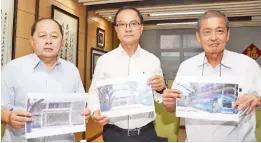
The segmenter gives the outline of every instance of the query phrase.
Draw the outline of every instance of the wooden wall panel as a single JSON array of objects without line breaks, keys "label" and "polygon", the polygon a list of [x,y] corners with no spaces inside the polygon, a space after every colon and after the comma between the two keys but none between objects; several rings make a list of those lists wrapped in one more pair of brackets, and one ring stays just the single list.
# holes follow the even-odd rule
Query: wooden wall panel
[{"label": "wooden wall panel", "polygon": [[35,12],[35,4],[36,0],[18,0],[17,15],[16,34],[16,41],[15,54],[15,58],[21,57],[31,53],[33,53],[33,51],[30,43],[29,40],[31,33],[31,27],[34,22]]},{"label": "wooden wall panel", "polygon": [[35,15],[35,8],[36,0],[18,0],[18,9],[22,10],[31,14]]},{"label": "wooden wall panel", "polygon": [[15,49],[16,57],[17,58],[33,53],[33,49],[30,43],[29,39],[26,39],[17,37],[16,40],[16,45]]},{"label": "wooden wall panel", "polygon": [[28,39],[30,38],[31,28],[31,27],[34,22],[34,15],[26,12],[19,9],[18,8],[17,15],[17,23],[16,36],[19,37]]},{"label": "wooden wall panel", "polygon": [[[78,69],[79,69],[83,70],[84,68],[84,59],[83,61],[84,57],[84,51],[80,50],[78,50]],[[82,83],[84,80],[83,79],[84,75],[81,75],[82,79]],[[85,71],[79,71],[83,73]]]}]

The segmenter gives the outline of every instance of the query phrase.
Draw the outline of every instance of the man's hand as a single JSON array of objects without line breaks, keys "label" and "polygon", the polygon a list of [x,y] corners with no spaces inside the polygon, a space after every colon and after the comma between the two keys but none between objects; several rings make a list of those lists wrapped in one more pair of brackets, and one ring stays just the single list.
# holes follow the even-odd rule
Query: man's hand
[{"label": "man's hand", "polygon": [[109,123],[109,118],[108,120],[107,116],[101,116],[100,111],[101,110],[98,110],[94,111],[94,112],[92,117],[95,122],[97,122],[102,125],[105,125]]},{"label": "man's hand", "polygon": [[162,91],[163,90],[165,86],[165,82],[163,78],[164,77],[160,75],[157,75],[150,77],[148,81],[148,84],[151,85],[152,89],[156,91]]},{"label": "man's hand", "polygon": [[239,111],[244,109],[248,107],[249,105],[249,109],[247,110],[247,114],[248,114],[253,111],[254,108],[260,104],[261,100],[258,96],[247,94],[243,94],[245,95],[240,96],[237,100],[233,105],[233,107],[234,107],[238,106],[237,110],[238,108]]},{"label": "man's hand", "polygon": [[163,104],[168,112],[174,112],[175,110],[176,102],[176,98],[180,98],[181,96],[180,97],[181,92],[179,90],[175,89],[165,89],[163,93]]},{"label": "man's hand", "polygon": [[85,119],[87,123],[90,117],[90,110],[87,108],[86,107],[84,111],[83,111],[81,115],[84,116],[85,116]]},{"label": "man's hand", "polygon": [[32,121],[30,117],[31,117],[31,113],[20,110],[14,110],[12,111],[11,111],[10,115],[9,113],[8,121],[7,123],[14,128],[24,128],[26,122],[30,122]]}]

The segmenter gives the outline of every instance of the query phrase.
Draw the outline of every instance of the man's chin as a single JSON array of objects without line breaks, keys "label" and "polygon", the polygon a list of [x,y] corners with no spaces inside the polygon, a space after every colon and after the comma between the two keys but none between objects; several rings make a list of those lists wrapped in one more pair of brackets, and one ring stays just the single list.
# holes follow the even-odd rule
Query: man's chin
[{"label": "man's chin", "polygon": [[59,56],[56,54],[43,54],[45,55],[41,55],[41,57],[46,58],[55,58]]},{"label": "man's chin", "polygon": [[124,43],[126,45],[132,45],[138,43],[134,40],[126,40],[121,43]]}]

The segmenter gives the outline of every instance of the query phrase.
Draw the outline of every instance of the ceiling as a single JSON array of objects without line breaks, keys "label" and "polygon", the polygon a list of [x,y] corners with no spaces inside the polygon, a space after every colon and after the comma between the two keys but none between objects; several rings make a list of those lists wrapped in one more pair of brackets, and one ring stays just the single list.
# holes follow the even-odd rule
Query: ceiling
[{"label": "ceiling", "polygon": [[[119,8],[123,6],[133,6],[137,8],[142,14],[144,18],[145,24],[145,29],[164,29],[191,28],[195,28],[195,24],[185,24],[182,22],[192,22],[196,21],[200,14],[184,14],[180,15],[158,16],[149,16],[149,14],[158,13],[169,13],[200,12],[210,10],[219,10],[225,13],[229,19],[231,23],[231,27],[257,26],[261,26],[261,0],[182,0],[184,1],[178,0],[77,0],[87,6],[87,9],[95,11],[98,14],[109,21],[113,22],[114,15]],[[156,25],[160,23],[179,23],[181,24],[169,25]]]}]

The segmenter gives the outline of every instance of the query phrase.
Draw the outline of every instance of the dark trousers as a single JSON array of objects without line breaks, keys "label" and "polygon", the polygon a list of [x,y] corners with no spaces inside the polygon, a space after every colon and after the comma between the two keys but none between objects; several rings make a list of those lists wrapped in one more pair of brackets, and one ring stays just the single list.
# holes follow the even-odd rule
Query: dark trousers
[{"label": "dark trousers", "polygon": [[109,124],[104,126],[103,133],[103,138],[104,142],[157,142],[157,136],[156,131],[155,131],[153,122],[147,124],[145,128],[143,127],[145,129],[141,129],[139,135],[135,134],[130,136],[130,133],[129,136],[127,130],[123,129],[121,129],[118,127],[114,125],[109,125]]}]

